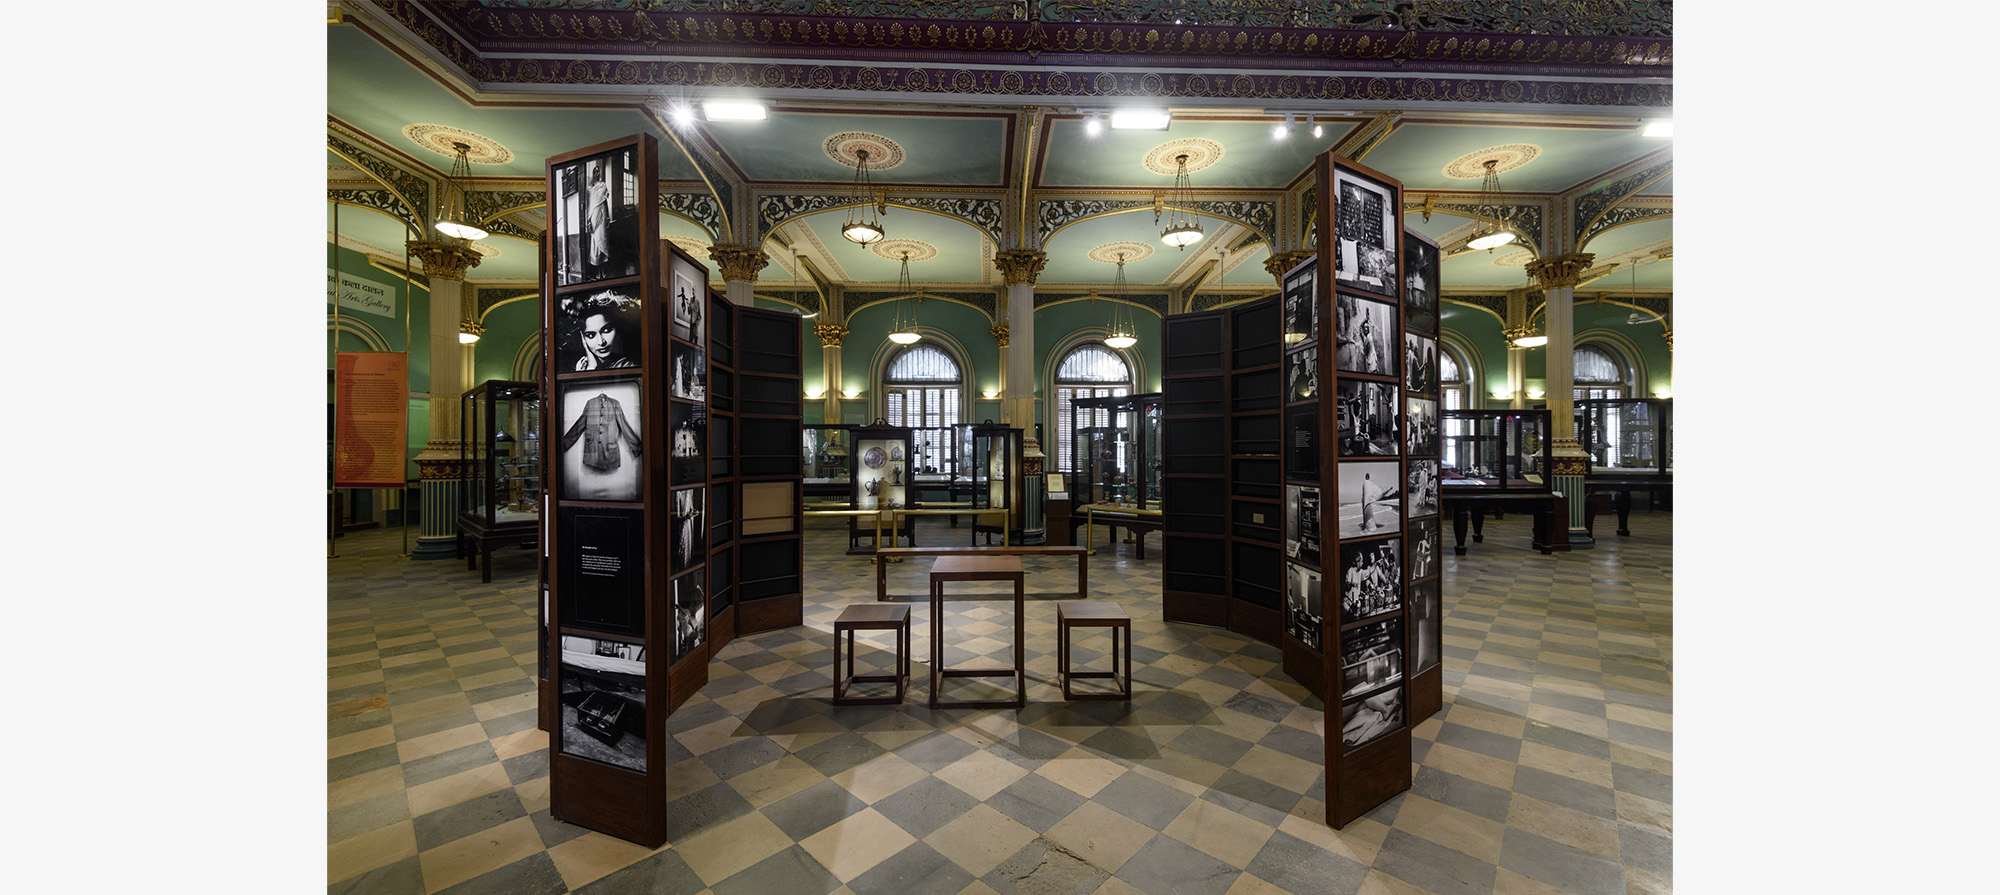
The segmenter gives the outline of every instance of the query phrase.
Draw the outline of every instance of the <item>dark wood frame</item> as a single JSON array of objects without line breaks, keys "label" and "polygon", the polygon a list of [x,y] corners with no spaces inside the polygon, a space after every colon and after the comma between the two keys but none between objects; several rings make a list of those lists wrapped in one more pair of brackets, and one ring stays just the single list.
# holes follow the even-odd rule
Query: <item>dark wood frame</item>
[{"label": "dark wood frame", "polygon": [[[479,568],[482,582],[491,582],[492,551],[497,547],[537,543],[542,529],[542,477],[544,444],[537,447],[535,478],[531,486],[537,501],[536,518],[502,522],[496,520],[497,508],[490,499],[498,474],[495,448],[497,435],[492,417],[494,405],[501,400],[533,401],[537,427],[544,422],[539,381],[489,380],[463,393],[460,407],[462,439],[456,545],[457,555],[467,559],[468,569]],[[521,391],[527,395],[499,395],[504,391]],[[484,506],[485,513],[473,512],[470,506]],[[467,409],[477,407],[476,417]]]}]

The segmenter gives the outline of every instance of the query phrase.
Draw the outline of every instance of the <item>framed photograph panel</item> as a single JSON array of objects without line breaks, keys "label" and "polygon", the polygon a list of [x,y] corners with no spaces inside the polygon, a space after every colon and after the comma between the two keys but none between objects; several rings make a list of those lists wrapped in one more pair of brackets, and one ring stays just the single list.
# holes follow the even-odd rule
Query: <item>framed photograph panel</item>
[{"label": "framed photograph panel", "polygon": [[703,562],[706,550],[705,487],[698,486],[671,491],[670,549],[671,553],[671,574],[678,574]]},{"label": "framed photograph panel", "polygon": [[634,149],[628,147],[567,163],[554,169],[549,204],[552,276],[557,287],[640,274],[640,174]]},{"label": "framed photograph panel", "polygon": [[1441,511],[1439,478],[1440,462],[1436,459],[1416,459],[1407,462],[1406,515],[1411,518],[1436,515]]},{"label": "framed photograph panel", "polygon": [[1436,395],[1438,388],[1438,343],[1436,339],[1426,336],[1405,332],[1404,349],[1405,387],[1408,392]]},{"label": "framed photograph panel", "polygon": [[1403,680],[1404,654],[1403,620],[1399,615],[1382,620],[1342,630],[1340,635],[1341,693],[1343,701]]},{"label": "framed photograph panel", "polygon": [[1432,398],[1412,398],[1408,399],[1406,430],[1407,454],[1414,457],[1420,456],[1433,457],[1438,456],[1440,443],[1438,402]]},{"label": "framed photograph panel", "polygon": [[1317,481],[1320,473],[1319,448],[1321,434],[1319,404],[1292,405],[1285,410],[1286,429],[1285,440],[1286,461],[1285,474],[1288,479]]},{"label": "framed photograph panel", "polygon": [[613,287],[565,295],[558,299],[557,330],[555,348],[557,372],[637,368],[642,361],[641,304],[639,290],[634,287]]},{"label": "framed photograph panel", "polygon": [[1383,461],[1343,462],[1338,466],[1338,538],[1345,539],[1401,532],[1402,475],[1400,461]]},{"label": "framed photograph panel", "polygon": [[1287,557],[1318,566],[1321,562],[1321,490],[1314,486],[1286,485],[1284,503],[1286,515],[1285,548]]},{"label": "framed photograph panel", "polygon": [[562,752],[641,772],[646,770],[647,741],[645,671],[645,648],[640,643],[565,635],[561,638],[560,665],[560,743]]},{"label": "framed photograph panel", "polygon": [[672,661],[676,662],[700,650],[705,642],[707,626],[706,597],[703,582],[706,577],[704,569],[672,579],[670,583],[672,612],[671,617]]},{"label": "framed photograph panel", "polygon": [[672,352],[669,389],[672,397],[705,404],[708,367],[706,360],[706,352],[701,349],[678,344]]},{"label": "framed photograph panel", "polygon": [[1283,285],[1284,341],[1287,347],[1316,342],[1318,335],[1318,305],[1315,292],[1317,264],[1306,264],[1285,278]]},{"label": "framed photograph panel", "polygon": [[1335,301],[1335,368],[1339,371],[1376,375],[1393,376],[1397,373],[1398,347],[1394,341],[1397,330],[1395,305],[1346,294],[1337,294]]},{"label": "framed photograph panel", "polygon": [[705,324],[707,272],[705,268],[677,254],[671,254],[669,300],[671,314],[670,335],[705,348],[706,329]]},{"label": "framed photograph panel", "polygon": [[609,379],[588,379],[559,382],[560,468],[561,498],[574,500],[639,501],[642,495],[641,386],[638,377]]},{"label": "framed photograph panel", "polygon": [[557,537],[562,546],[556,572],[561,595],[558,624],[611,633],[644,636],[644,576],[645,564],[644,519],[642,511],[634,509],[559,507],[557,511]]},{"label": "framed photograph panel", "polygon": [[1340,624],[1345,625],[1403,608],[1403,568],[1400,537],[1383,540],[1342,544],[1340,548]]},{"label": "framed photograph panel", "polygon": [[1397,247],[1401,233],[1401,209],[1395,190],[1387,185],[1337,165],[1334,169],[1334,213],[1335,285],[1395,298],[1399,292]]},{"label": "framed photograph panel", "polygon": [[1286,401],[1295,402],[1313,399],[1318,395],[1318,380],[1317,373],[1318,351],[1317,346],[1309,346],[1286,355]]},{"label": "framed photograph panel", "polygon": [[707,413],[706,405],[672,401],[670,406],[669,463],[670,482],[674,485],[699,484],[706,482]]},{"label": "framed photograph panel", "polygon": [[1392,686],[1381,691],[1345,701],[1342,705],[1342,726],[1341,735],[1343,746],[1348,749],[1360,747],[1402,727],[1404,710],[1403,701],[1404,687]]},{"label": "framed photograph panel", "polygon": [[1438,244],[1420,234],[1406,230],[1404,241],[1405,258],[1404,267],[1404,287],[1405,329],[1434,334],[1438,332],[1440,301],[1439,293],[1441,254]]},{"label": "framed photograph panel", "polygon": [[1338,440],[1338,457],[1395,456],[1400,454],[1397,443],[1401,411],[1401,398],[1399,386],[1377,382],[1341,379],[1336,388]]},{"label": "framed photograph panel", "polygon": [[1408,580],[1414,581],[1439,575],[1441,568],[1441,520],[1437,518],[1410,521],[1405,545],[1408,570]]},{"label": "framed photograph panel", "polygon": [[1441,578],[1410,584],[1409,596],[1412,623],[1415,635],[1415,649],[1413,673],[1421,673],[1435,667],[1441,660]]},{"label": "framed photograph panel", "polygon": [[1322,649],[1323,613],[1322,580],[1321,573],[1298,563],[1286,563],[1286,631],[1316,653]]}]

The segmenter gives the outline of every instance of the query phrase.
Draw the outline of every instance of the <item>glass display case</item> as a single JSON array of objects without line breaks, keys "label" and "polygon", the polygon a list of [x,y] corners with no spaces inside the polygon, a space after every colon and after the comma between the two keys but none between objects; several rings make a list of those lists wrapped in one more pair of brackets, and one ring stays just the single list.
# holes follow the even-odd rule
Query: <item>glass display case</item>
[{"label": "glass display case", "polygon": [[[916,485],[909,466],[913,455],[913,429],[888,425],[885,420],[877,419],[872,425],[849,427],[846,433],[848,441],[847,491],[850,508],[856,510],[885,510],[911,507]],[[878,527],[872,517],[849,517],[849,554],[872,553],[874,549],[872,538]],[[886,545],[893,546],[898,535],[909,545],[914,546],[914,517],[904,516],[900,524],[882,527]],[[862,538],[870,538],[870,544],[858,544]]]},{"label": "glass display case", "polygon": [[1441,485],[1447,488],[1474,488],[1496,491],[1549,491],[1548,471],[1552,460],[1548,410],[1498,410],[1446,410],[1442,412],[1443,430],[1441,464]]},{"label": "glass display case", "polygon": [[1023,430],[1000,424],[986,423],[957,425],[960,481],[967,492],[961,495],[974,513],[973,540],[980,534],[1002,534],[1011,544],[1019,541],[1018,512],[1021,505],[1021,476],[1025,442]]},{"label": "glass display case", "polygon": [[1672,471],[1672,399],[1633,398],[1580,400],[1575,403],[1575,418],[1578,429],[1578,440],[1590,457],[1590,473],[1671,475]]},{"label": "glass display case", "polygon": [[540,517],[541,404],[538,384],[533,382],[491,380],[463,393],[461,413],[462,438],[459,497],[461,519],[488,530],[517,525],[534,530]]},{"label": "glass display case", "polygon": [[802,450],[804,495],[809,498],[845,500],[851,496],[850,457],[851,431],[855,426],[843,424],[807,424],[802,427]]},{"label": "glass display case", "polygon": [[1111,425],[1077,429],[1073,449],[1077,470],[1068,483],[1072,507],[1100,504],[1158,511],[1162,496],[1160,483],[1163,448],[1161,436],[1162,403],[1158,393],[1136,395],[1078,399],[1073,403],[1080,408],[1099,408],[1110,412]]}]

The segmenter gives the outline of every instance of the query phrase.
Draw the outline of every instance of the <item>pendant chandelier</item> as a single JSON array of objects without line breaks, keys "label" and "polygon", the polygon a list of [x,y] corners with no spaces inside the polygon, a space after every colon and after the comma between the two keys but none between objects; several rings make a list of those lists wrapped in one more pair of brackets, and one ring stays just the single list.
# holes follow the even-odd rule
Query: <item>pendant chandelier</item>
[{"label": "pendant chandelier", "polygon": [[[1162,243],[1182,249],[1203,239],[1203,233],[1194,216],[1185,210],[1191,202],[1191,183],[1187,166],[1189,155],[1183,152],[1176,157],[1177,166],[1174,184],[1163,200],[1167,217],[1166,226],[1161,235]],[[1156,223],[1159,222],[1162,208],[1156,206]]]},{"label": "pendant chandelier", "polygon": [[470,240],[482,239],[489,235],[488,231],[471,223],[466,204],[467,190],[471,176],[468,152],[471,147],[467,143],[454,141],[452,146],[457,153],[452,168],[443,185],[434,225],[435,229],[451,237]]},{"label": "pendant chandelier", "polygon": [[1512,242],[1516,235],[1510,230],[1503,207],[1498,175],[1496,169],[1499,160],[1490,159],[1483,162],[1485,173],[1481,186],[1479,202],[1475,212],[1486,222],[1481,232],[1467,243],[1467,248],[1490,250]]},{"label": "pendant chandelier", "polygon": [[1125,253],[1119,252],[1117,258],[1117,271],[1115,277],[1111,304],[1112,310],[1111,335],[1104,340],[1109,347],[1122,350],[1132,347],[1137,340],[1132,331],[1131,315],[1122,309],[1126,290],[1126,280],[1124,272]]},{"label": "pendant chandelier", "polygon": [[[897,344],[906,345],[919,341],[921,337],[917,330],[917,310],[913,309],[907,321],[903,319],[901,311],[905,298],[899,297],[896,301],[896,312],[888,338]],[[898,283],[899,296],[906,296],[915,291],[917,309],[921,309],[922,291],[914,287],[910,272],[908,251],[903,251],[901,255],[901,267]]]},{"label": "pendant chandelier", "polygon": [[885,203],[876,203],[873,187],[867,172],[869,151],[857,148],[854,152],[857,160],[854,187],[856,204],[848,209],[847,221],[841,230],[842,236],[852,242],[862,245],[869,245],[882,239],[886,234],[877,215],[886,213]]}]

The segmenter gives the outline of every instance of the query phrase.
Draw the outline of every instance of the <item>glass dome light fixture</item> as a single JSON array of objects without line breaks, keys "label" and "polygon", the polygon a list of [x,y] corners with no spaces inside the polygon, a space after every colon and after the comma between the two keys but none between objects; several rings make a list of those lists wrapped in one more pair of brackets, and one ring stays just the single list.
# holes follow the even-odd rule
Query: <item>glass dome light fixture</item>
[{"label": "glass dome light fixture", "polygon": [[867,171],[869,151],[858,147],[854,152],[857,160],[854,188],[857,205],[849,207],[846,224],[841,228],[842,237],[859,245],[870,245],[884,238],[886,232],[877,215],[886,213],[885,202],[876,203],[873,187]]},{"label": "glass dome light fixture", "polygon": [[[896,313],[888,339],[900,345],[908,345],[919,341],[921,337],[917,331],[916,311],[913,310],[907,323],[903,320],[900,312],[904,298],[899,297],[896,301]],[[901,252],[901,266],[898,283],[898,292],[905,297],[912,291],[916,292],[916,304],[920,307],[922,296],[921,290],[914,287],[910,273],[908,252]]]},{"label": "glass dome light fixture", "polygon": [[1162,207],[1156,206],[1155,223],[1159,222],[1162,209],[1167,213],[1167,225],[1160,236],[1163,243],[1183,250],[1203,238],[1203,232],[1196,222],[1196,218],[1184,209],[1190,202],[1191,182],[1187,166],[1189,156],[1185,151],[1176,156],[1177,167],[1173,186],[1162,200]]},{"label": "glass dome light fixture", "polygon": [[1466,244],[1468,248],[1478,250],[1490,250],[1513,242],[1515,235],[1509,227],[1502,209],[1499,180],[1497,172],[1498,159],[1490,159],[1483,162],[1485,173],[1481,186],[1477,212],[1486,222],[1482,232]]},{"label": "glass dome light fixture", "polygon": [[488,231],[473,224],[466,208],[467,187],[471,174],[468,152],[471,147],[466,142],[454,141],[452,145],[456,153],[452,168],[443,185],[434,228],[450,237],[471,240],[482,239],[489,235]]},{"label": "glass dome light fixture", "polygon": [[1126,290],[1126,280],[1124,272],[1125,253],[1119,252],[1117,258],[1117,269],[1113,286],[1111,335],[1104,340],[1106,345],[1115,349],[1127,349],[1136,344],[1137,340],[1131,331],[1135,328],[1128,322],[1129,318],[1121,315],[1121,306]]}]

